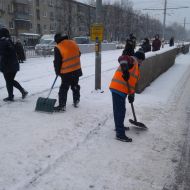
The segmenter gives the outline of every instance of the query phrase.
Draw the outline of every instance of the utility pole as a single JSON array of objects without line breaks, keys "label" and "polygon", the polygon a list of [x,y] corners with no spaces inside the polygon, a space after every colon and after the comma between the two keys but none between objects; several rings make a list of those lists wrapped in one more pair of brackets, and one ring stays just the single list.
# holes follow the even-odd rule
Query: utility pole
[{"label": "utility pole", "polygon": [[164,42],[165,39],[165,30],[166,18],[166,14],[167,4],[167,0],[165,0],[164,7],[164,16],[163,23],[163,27],[162,36]]},{"label": "utility pole", "polygon": [[185,30],[186,22],[186,16],[184,19],[184,28]]},{"label": "utility pole", "polygon": [[[101,41],[97,36],[96,38],[95,46],[96,51],[95,60],[95,90],[101,89]],[[101,24],[102,12],[102,0],[96,0],[96,24]]]}]

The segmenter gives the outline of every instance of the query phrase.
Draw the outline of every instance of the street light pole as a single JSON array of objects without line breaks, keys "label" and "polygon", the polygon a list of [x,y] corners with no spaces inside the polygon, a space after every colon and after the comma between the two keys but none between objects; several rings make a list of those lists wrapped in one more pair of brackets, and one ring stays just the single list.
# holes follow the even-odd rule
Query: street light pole
[{"label": "street light pole", "polygon": [[[95,43],[96,48],[95,63],[95,90],[101,89],[101,42],[99,38],[97,36],[96,38],[96,43],[95,41],[96,45]],[[101,24],[101,20],[102,6],[102,0],[96,0],[96,24]]]},{"label": "street light pole", "polygon": [[164,41],[165,38],[165,30],[166,18],[166,14],[167,4],[167,0],[165,0],[164,9],[164,15],[163,24],[163,28],[162,37]]}]

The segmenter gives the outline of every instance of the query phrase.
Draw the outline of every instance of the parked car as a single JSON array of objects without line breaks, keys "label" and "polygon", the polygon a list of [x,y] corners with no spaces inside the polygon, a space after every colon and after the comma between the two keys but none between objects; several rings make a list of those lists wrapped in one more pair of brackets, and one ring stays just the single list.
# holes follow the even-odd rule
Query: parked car
[{"label": "parked car", "polygon": [[48,55],[52,55],[53,53],[54,48],[56,44],[54,40],[54,36],[53,38],[54,35],[45,35],[40,39],[40,43],[35,46],[35,53],[38,55],[44,55],[44,56]]},{"label": "parked car", "polygon": [[91,43],[90,38],[91,37],[85,36],[81,36],[77,37],[74,37],[73,40],[75,40],[77,44],[90,44]]}]

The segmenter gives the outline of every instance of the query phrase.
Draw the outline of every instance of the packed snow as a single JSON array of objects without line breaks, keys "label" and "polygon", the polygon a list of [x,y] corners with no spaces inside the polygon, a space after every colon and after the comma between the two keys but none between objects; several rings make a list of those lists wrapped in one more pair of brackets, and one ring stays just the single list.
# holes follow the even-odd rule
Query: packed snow
[{"label": "packed snow", "polygon": [[[66,112],[49,114],[36,112],[34,111],[36,102],[39,97],[46,97],[53,82],[55,77],[53,65],[53,57],[27,59],[25,63],[21,65],[21,69],[16,78],[30,94],[25,100],[21,100],[21,94],[14,88],[15,103],[6,103],[1,100],[8,95],[2,73],[0,77],[0,172],[0,190],[105,190],[161,190],[175,175],[175,169],[180,158],[180,147],[182,146],[186,127],[184,108],[180,105],[188,105],[188,100],[181,89],[186,85],[189,85],[190,55],[178,55],[174,66],[164,73],[140,94],[136,94],[134,105],[138,120],[146,124],[150,128],[146,131],[140,130],[131,125],[127,120],[133,117],[131,111],[128,101],[126,101],[127,110],[126,114],[125,125],[130,127],[130,131],[126,131],[126,135],[133,138],[133,143],[127,143],[115,140],[115,136],[111,94],[109,90],[109,84],[118,65],[117,59],[123,50],[116,50],[112,51],[102,52],[102,72],[101,91],[94,91],[95,81],[95,57],[94,53],[83,54],[81,57],[83,75],[80,79],[81,91],[81,99],[79,108],[74,108],[72,104],[72,94],[69,90]],[[56,83],[55,87],[50,97],[57,98],[60,82],[60,78]],[[147,57],[153,55],[153,52],[145,54]]]}]

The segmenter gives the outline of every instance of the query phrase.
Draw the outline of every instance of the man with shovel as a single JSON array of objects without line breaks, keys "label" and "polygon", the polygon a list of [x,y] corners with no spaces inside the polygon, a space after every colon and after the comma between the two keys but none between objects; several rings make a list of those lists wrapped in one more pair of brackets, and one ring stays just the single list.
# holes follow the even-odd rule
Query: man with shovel
[{"label": "man with shovel", "polygon": [[55,73],[61,77],[61,85],[59,91],[59,105],[55,107],[54,106],[54,111],[57,112],[61,112],[66,110],[67,94],[70,87],[73,93],[73,103],[74,107],[78,107],[78,106],[80,99],[80,87],[78,83],[79,81],[79,77],[82,76],[82,72],[80,62],[80,56],[81,54],[78,45],[73,40],[69,40],[68,35],[64,35],[63,37],[61,33],[57,33],[54,37],[54,39],[57,44],[55,48],[54,49],[54,63]]},{"label": "man with shovel", "polygon": [[135,88],[137,83],[139,79],[140,72],[139,67],[141,63],[145,60],[145,56],[144,52],[140,51],[138,51],[132,56],[124,55],[120,56],[118,60],[120,64],[113,77],[110,85],[110,89],[112,93],[113,106],[113,110],[115,125],[116,135],[116,139],[121,141],[128,142],[132,142],[132,139],[126,136],[125,134],[125,130],[129,130],[129,128],[125,127],[124,126],[125,113],[126,113],[125,101],[128,94],[128,99],[129,103],[133,103],[134,102],[135,92]]}]

